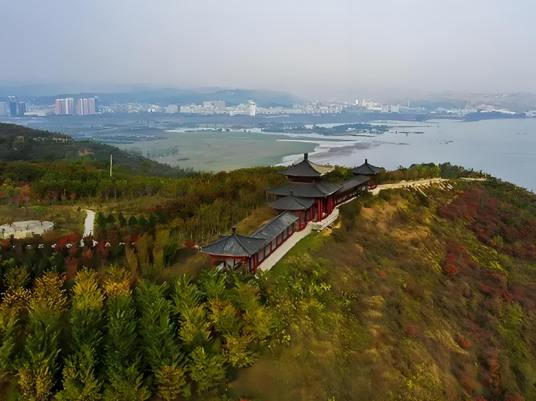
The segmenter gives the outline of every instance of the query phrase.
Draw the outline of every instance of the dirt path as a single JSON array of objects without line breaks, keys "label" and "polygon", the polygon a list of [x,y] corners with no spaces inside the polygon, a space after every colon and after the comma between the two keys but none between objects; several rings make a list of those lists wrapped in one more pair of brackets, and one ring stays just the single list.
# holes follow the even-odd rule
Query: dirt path
[{"label": "dirt path", "polygon": [[[431,179],[426,179],[415,181],[403,181],[391,184],[378,185],[378,187],[371,191],[370,191],[373,195],[377,195],[383,189],[399,188],[408,187],[414,187],[427,186],[434,183],[446,182],[450,181],[448,179],[436,178]],[[463,178],[464,180],[473,181],[486,181],[486,178]]]}]

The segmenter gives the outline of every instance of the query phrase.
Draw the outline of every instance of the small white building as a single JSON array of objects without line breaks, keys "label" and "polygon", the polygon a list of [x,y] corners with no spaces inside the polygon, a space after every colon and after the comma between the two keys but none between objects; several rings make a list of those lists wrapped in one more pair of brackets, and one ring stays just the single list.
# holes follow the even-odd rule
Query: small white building
[{"label": "small white building", "polygon": [[44,221],[32,220],[30,221],[26,221],[16,222],[5,224],[0,226],[0,238],[8,238],[12,236],[16,238],[24,238],[31,237],[34,235],[41,235],[54,229],[54,223],[48,221]]}]

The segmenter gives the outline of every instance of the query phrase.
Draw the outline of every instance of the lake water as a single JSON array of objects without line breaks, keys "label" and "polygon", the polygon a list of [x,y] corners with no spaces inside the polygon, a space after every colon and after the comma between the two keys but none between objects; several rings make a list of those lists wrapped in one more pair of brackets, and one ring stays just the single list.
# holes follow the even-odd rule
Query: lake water
[{"label": "lake water", "polygon": [[[444,120],[429,121],[424,123],[406,122],[386,122],[392,129],[380,135],[359,137],[350,136],[330,137],[323,137],[316,135],[298,136],[288,137],[289,141],[300,141],[316,143],[315,153],[311,155],[311,159],[319,163],[329,163],[352,167],[363,163],[366,157],[371,164],[395,170],[400,165],[407,167],[416,163],[449,163],[483,171],[536,192],[536,119],[508,119],[471,122]],[[301,156],[291,155],[284,158],[283,162],[288,162]]]}]

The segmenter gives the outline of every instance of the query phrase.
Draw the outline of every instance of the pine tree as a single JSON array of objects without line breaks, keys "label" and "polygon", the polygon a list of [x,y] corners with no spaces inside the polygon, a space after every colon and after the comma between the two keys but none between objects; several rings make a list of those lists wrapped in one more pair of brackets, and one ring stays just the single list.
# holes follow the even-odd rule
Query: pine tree
[{"label": "pine tree", "polygon": [[[123,291],[115,292],[107,301],[107,334],[105,344],[105,363],[109,381],[106,385],[103,399],[109,401],[139,401],[146,400],[150,395],[146,388],[142,386],[143,376],[140,372],[140,363],[141,355],[138,335],[139,325],[131,294],[125,292],[123,287]],[[113,289],[117,287],[110,284],[109,288]]]},{"label": "pine tree", "polygon": [[210,300],[217,299],[221,299],[225,292],[225,279],[224,275],[220,273],[217,269],[211,269],[209,270],[203,270],[199,279],[199,284],[201,289],[204,293],[206,299]]},{"label": "pine tree", "polygon": [[104,311],[103,307],[104,297],[98,285],[98,280],[96,272],[83,270],[78,272],[73,289],[73,295],[70,321],[72,338],[70,345],[71,353],[66,360],[63,372],[63,383],[64,389],[56,396],[58,400],[81,401],[92,401],[101,399],[100,390],[102,385],[97,378],[96,371],[98,364],[98,356],[101,350],[102,335],[101,328]]},{"label": "pine tree", "polygon": [[60,349],[58,340],[61,330],[60,319],[68,304],[67,296],[62,288],[66,276],[47,271],[42,278],[35,281],[28,307],[29,317],[27,327],[29,331],[20,360],[18,362],[19,367],[18,371],[19,385],[25,400],[38,401],[47,401],[51,394],[51,390],[54,385],[54,378],[58,369],[57,359]]},{"label": "pine tree", "polygon": [[191,379],[197,383],[198,387],[197,392],[200,394],[210,390],[220,383],[224,379],[226,374],[225,367],[225,357],[219,354],[212,354],[206,353],[203,347],[197,347],[190,356],[189,370]]},{"label": "pine tree", "polygon": [[141,317],[140,334],[144,351],[144,360],[155,374],[155,382],[159,395],[168,401],[177,397],[186,384],[184,363],[177,338],[177,328],[171,318],[173,307],[172,302],[164,298],[167,290],[167,284],[157,285],[144,280],[136,290],[138,307]]},{"label": "pine tree", "polygon": [[[0,307],[0,381],[2,381],[15,370],[14,362],[16,340],[20,333],[20,322],[19,318],[22,312],[26,312],[30,297],[30,291],[25,288],[29,280],[30,275],[26,267],[12,268],[5,274],[4,281],[7,287],[6,291],[3,295],[3,301]],[[5,262],[4,267],[8,268],[9,263]]]},{"label": "pine tree", "polygon": [[206,341],[210,336],[210,322],[209,324],[205,304],[201,302],[202,298],[202,294],[197,285],[190,282],[190,277],[186,275],[182,275],[174,283],[174,291],[172,297],[174,304],[174,313],[179,315],[180,327],[179,336],[183,342],[188,346],[192,346]]}]

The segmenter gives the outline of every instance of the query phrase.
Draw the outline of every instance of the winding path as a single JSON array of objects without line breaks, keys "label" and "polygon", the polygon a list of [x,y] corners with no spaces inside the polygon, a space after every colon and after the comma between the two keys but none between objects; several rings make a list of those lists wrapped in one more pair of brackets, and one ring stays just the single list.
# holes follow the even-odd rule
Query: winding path
[{"label": "winding path", "polygon": [[92,235],[93,233],[94,228],[95,212],[91,210],[88,209],[84,211],[87,213],[84,224],[84,236]]}]

